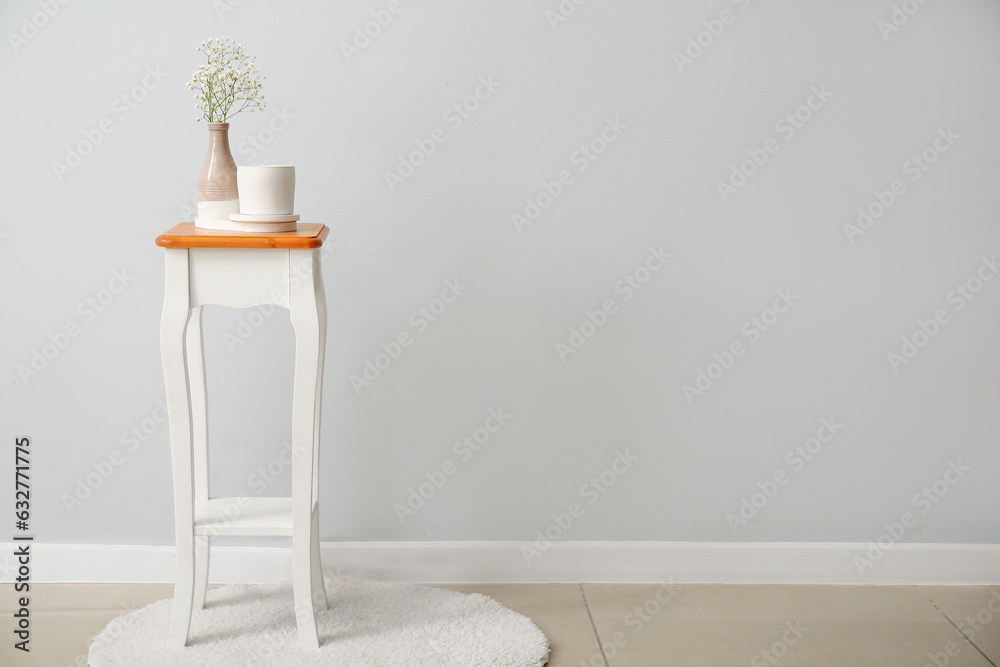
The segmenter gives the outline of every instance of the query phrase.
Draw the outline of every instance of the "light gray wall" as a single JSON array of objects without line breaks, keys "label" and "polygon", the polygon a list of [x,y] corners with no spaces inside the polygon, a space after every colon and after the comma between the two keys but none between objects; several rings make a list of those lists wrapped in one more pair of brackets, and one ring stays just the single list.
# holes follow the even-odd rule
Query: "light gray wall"
[{"label": "light gray wall", "polygon": [[[566,540],[869,541],[909,511],[916,519],[903,541],[996,543],[1000,415],[1000,280],[987,281],[970,301],[951,293],[999,252],[1000,6],[988,0],[896,4],[917,11],[897,30],[883,33],[893,2],[584,2],[565,22],[549,23],[560,4],[400,0],[390,24],[349,62],[342,48],[386,2],[15,2],[1,5],[3,89],[0,343],[7,380],[0,388],[6,448],[17,434],[33,438],[33,529],[42,542],[172,544],[172,515],[167,428],[156,422],[163,393],[158,346],[163,260],[153,238],[190,214],[207,135],[184,84],[200,62],[195,45],[222,33],[243,42],[264,75],[269,111],[234,118],[231,137],[238,164],[294,163],[298,170],[297,211],[333,230],[324,268],[330,311],[322,444],[322,537],[326,540],[530,540],[576,501],[581,507]],[[254,471],[276,461],[289,434],[292,340],[287,314],[215,309],[206,319],[216,494],[281,494],[290,491],[287,468],[273,483],[259,483]],[[405,182],[390,190],[384,174],[439,126],[448,137]],[[371,385],[357,392],[350,379],[403,331],[414,339]],[[556,346],[609,298],[616,309],[579,350],[562,360]],[[572,180],[535,221],[518,229],[511,218],[565,169]],[[456,471],[402,524],[396,506],[449,459]],[[889,211],[852,242],[843,227],[900,179]],[[738,191],[723,199],[716,183],[765,145],[774,151]],[[700,372],[737,341],[745,350],[701,396],[684,396]],[[946,321],[909,362],[894,368],[889,356],[938,312]],[[511,416],[473,456],[452,446],[500,408]],[[631,299],[617,283],[646,263],[651,246],[672,256]],[[808,463],[785,454],[815,434],[825,418],[844,426]],[[500,84],[457,129],[447,110],[475,92],[482,76]],[[776,474],[783,483],[744,526],[726,519]],[[905,163],[935,143],[940,131],[958,136],[918,180]],[[705,22],[724,31],[687,66],[674,58]],[[573,159],[578,148],[599,136],[609,118],[621,133],[593,163]],[[467,286],[423,331],[419,314],[449,282]],[[792,306],[754,340],[750,329],[781,290],[794,296]],[[813,89],[833,94],[816,108],[792,135],[781,119],[808,101]],[[611,466],[618,452],[638,459],[601,494],[589,482]],[[120,463],[80,504],[65,504],[112,455]],[[68,174],[53,165],[89,136],[101,140]],[[939,503],[914,496],[943,478],[950,461],[970,469],[938,483]],[[21,376],[36,351],[54,356],[37,375]],[[63,349],[45,348],[70,323],[80,328]],[[249,316],[258,327],[238,345],[231,341]],[[0,497],[11,499],[12,474],[2,475]],[[710,23],[726,9],[730,25]]]}]

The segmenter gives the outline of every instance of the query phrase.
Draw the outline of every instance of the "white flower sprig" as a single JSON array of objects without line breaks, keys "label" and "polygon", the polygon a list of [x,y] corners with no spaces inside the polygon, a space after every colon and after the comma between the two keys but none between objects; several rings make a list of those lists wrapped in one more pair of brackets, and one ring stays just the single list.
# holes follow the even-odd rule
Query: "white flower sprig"
[{"label": "white flower sprig", "polygon": [[195,49],[206,54],[208,63],[199,67],[186,86],[195,92],[196,106],[203,114],[195,120],[222,123],[241,111],[262,111],[266,106],[266,100],[262,93],[262,77],[254,66],[254,59],[246,55],[243,45],[223,36],[204,41]]}]

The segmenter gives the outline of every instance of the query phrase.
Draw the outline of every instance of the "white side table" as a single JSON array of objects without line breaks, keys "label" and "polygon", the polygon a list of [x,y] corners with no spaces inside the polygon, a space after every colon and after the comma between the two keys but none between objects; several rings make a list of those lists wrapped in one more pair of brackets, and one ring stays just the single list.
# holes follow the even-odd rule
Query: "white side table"
[{"label": "white side table", "polygon": [[[211,535],[291,536],[295,614],[300,643],[306,648],[319,648],[315,613],[327,608],[319,551],[318,466],[322,382],[326,332],[326,305],[318,251],[330,230],[322,224],[299,224],[296,232],[272,233],[245,233],[195,228],[192,223],[181,223],[157,238],[156,244],[165,248],[165,293],[161,324],[161,349],[169,416],[176,531],[176,583],[168,646],[179,649],[187,644],[192,612],[204,608]],[[246,308],[269,303],[289,309],[296,340],[292,415],[293,497],[214,498],[209,494],[207,413],[201,307],[210,304]]]}]

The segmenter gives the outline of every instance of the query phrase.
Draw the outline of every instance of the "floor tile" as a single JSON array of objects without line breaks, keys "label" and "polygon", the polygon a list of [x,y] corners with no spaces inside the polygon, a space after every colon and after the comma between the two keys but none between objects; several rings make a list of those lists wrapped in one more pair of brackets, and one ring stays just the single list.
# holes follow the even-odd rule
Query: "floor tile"
[{"label": "floor tile", "polygon": [[1000,587],[988,587],[966,586],[961,587],[941,586],[920,586],[920,591],[965,634],[979,650],[995,664],[1000,666]]},{"label": "floor tile", "polygon": [[111,619],[119,614],[107,611],[77,611],[73,612],[36,612],[32,614],[30,652],[26,654],[14,649],[6,640],[0,648],[0,664],[16,667],[83,667],[87,666],[87,653],[93,637],[103,629]]},{"label": "floor tile", "polygon": [[[31,584],[29,607],[31,623],[30,652],[26,654],[13,648],[12,642],[5,640],[0,645],[0,664],[20,667],[85,667],[88,650],[93,637],[103,629],[112,618],[172,595],[174,586],[159,584],[61,584]],[[13,609],[18,595],[11,584],[3,584],[0,599],[0,611],[6,619]],[[4,626],[4,635],[10,631]]]},{"label": "floor tile", "polygon": [[[677,585],[471,584],[444,586],[453,590],[482,593],[531,618],[548,636],[553,647],[549,667],[605,667],[605,656],[610,667],[732,667],[736,665],[776,667],[921,667],[946,664],[950,667],[990,667],[983,653],[1000,666],[1000,587],[905,587]],[[0,666],[84,667],[90,641],[113,617],[172,595],[173,585],[127,584],[34,584],[31,591],[32,651],[27,655],[13,649],[11,640],[0,643]],[[17,597],[10,583],[0,585],[0,613],[9,618]],[[603,651],[596,638],[594,626],[603,640]],[[959,634],[955,626],[965,628],[968,638]]]},{"label": "floor tile", "polygon": [[990,663],[967,641],[956,633],[953,626],[915,587],[784,586],[724,586],[698,585],[654,586],[584,585],[583,589],[610,667],[647,667],[666,665],[673,667],[731,667],[735,665],[798,667],[899,667],[904,665],[922,667],[935,655],[951,667],[990,667]]},{"label": "floor tile", "polygon": [[[589,660],[594,655],[600,655],[600,650],[579,584],[463,584],[442,586],[448,589],[468,593],[476,592],[491,597],[501,604],[530,618],[549,637],[551,652],[548,667],[579,667],[581,660]],[[594,667],[603,667],[601,662]]]},{"label": "floor tile", "polygon": [[[116,610],[136,605],[140,607],[160,599],[172,597],[174,588],[172,584],[72,583],[31,583],[31,609],[38,611],[83,611]],[[16,597],[13,586],[5,583],[1,585],[4,593],[0,596],[0,611],[5,612],[12,610]]]}]

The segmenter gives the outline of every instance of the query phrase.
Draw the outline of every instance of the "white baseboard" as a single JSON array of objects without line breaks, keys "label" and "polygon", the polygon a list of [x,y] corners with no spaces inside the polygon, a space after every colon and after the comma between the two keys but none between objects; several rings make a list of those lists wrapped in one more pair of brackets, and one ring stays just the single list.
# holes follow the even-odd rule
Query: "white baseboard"
[{"label": "white baseboard", "polygon": [[[584,582],[642,583],[647,582],[905,585],[910,584],[971,585],[1000,585],[1000,545],[952,544],[896,544],[883,551],[871,544],[837,543],[701,543],[679,542],[558,542],[527,560],[524,549],[534,549],[528,542],[359,542],[322,544],[322,558],[327,576],[342,575],[383,580],[438,583]],[[65,545],[39,543],[31,545],[31,580],[42,582],[173,582],[173,547],[100,545]],[[278,548],[218,546],[212,549],[211,577],[212,582],[268,582],[290,579],[290,549]],[[13,543],[5,544],[0,559],[0,581],[11,581],[18,575]]]}]

